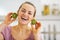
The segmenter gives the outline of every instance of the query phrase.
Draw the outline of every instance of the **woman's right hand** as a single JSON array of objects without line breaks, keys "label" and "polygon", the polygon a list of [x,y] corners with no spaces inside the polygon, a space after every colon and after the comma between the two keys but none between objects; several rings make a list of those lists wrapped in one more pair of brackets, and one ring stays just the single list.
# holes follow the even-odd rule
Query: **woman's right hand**
[{"label": "woman's right hand", "polygon": [[1,25],[0,23],[0,32],[7,26],[12,23],[12,22],[16,20],[17,19],[12,18],[12,12],[8,13],[8,14],[5,18],[5,19]]},{"label": "woman's right hand", "polygon": [[11,24],[12,22],[16,20],[17,19],[12,18],[12,12],[8,13],[8,14],[5,18],[5,19],[3,23],[7,25]]}]

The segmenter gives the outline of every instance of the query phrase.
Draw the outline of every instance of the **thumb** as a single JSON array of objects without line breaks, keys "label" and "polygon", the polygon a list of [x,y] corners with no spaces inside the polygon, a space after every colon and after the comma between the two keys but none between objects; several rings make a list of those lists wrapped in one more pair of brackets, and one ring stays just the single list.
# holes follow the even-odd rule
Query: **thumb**
[{"label": "thumb", "polygon": [[35,25],[31,25],[31,26],[33,33],[37,33],[37,30],[35,29]]}]

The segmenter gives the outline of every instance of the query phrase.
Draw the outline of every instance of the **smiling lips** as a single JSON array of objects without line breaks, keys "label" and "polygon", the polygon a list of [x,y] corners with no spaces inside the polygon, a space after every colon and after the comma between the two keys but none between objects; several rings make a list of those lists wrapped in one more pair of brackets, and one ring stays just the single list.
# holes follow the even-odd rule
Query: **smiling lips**
[{"label": "smiling lips", "polygon": [[21,17],[21,19],[27,21],[29,19],[25,17]]}]

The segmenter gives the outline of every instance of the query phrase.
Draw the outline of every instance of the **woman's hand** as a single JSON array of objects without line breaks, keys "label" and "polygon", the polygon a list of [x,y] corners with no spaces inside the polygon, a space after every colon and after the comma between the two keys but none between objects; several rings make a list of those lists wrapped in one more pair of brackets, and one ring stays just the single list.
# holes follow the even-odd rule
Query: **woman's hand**
[{"label": "woman's hand", "polygon": [[31,25],[32,27],[32,29],[34,37],[35,40],[41,40],[40,37],[40,33],[41,23],[40,22],[36,22],[36,24],[35,25]]},{"label": "woman's hand", "polygon": [[12,18],[12,12],[11,12],[9,13],[8,14],[5,18],[4,22],[3,23],[7,25],[8,25],[14,21],[16,19]]},{"label": "woman's hand", "polygon": [[40,22],[36,22],[35,27],[36,31],[37,30],[41,27],[41,23]]},{"label": "woman's hand", "polygon": [[35,25],[31,25],[32,27],[32,31],[35,33],[39,32],[38,31],[41,27],[41,23],[40,22],[36,22],[36,24]]},{"label": "woman's hand", "polygon": [[16,19],[12,19],[11,14],[12,16],[12,12],[8,13],[8,14],[5,18],[5,19],[1,25],[0,23],[0,32],[7,26],[15,20]]}]

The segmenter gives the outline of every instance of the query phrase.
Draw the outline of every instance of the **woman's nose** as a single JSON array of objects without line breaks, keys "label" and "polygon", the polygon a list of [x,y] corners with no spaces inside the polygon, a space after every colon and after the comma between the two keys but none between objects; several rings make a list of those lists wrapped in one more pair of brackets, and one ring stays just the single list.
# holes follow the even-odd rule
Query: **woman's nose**
[{"label": "woman's nose", "polygon": [[28,15],[28,12],[25,12],[24,14],[25,16]]}]

